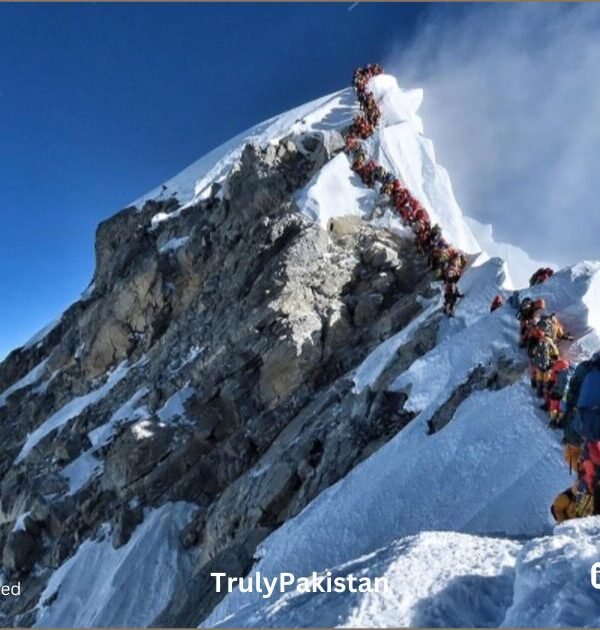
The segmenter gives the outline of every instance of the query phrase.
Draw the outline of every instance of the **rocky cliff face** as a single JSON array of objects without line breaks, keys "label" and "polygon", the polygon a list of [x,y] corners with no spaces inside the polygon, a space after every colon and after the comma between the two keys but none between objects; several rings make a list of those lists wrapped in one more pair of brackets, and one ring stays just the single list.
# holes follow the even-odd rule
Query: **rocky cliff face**
[{"label": "rocky cliff face", "polygon": [[[193,506],[185,525],[178,529],[182,561],[171,568],[184,586],[165,600],[162,610],[144,623],[179,626],[198,624],[219,601],[209,573],[218,570],[241,576],[251,568],[257,544],[409,423],[414,415],[403,409],[405,394],[385,390],[386,370],[375,385],[357,394],[349,373],[385,338],[414,321],[432,295],[429,275],[411,241],[351,217],[334,218],[324,229],[299,213],[293,195],[343,147],[340,134],[333,132],[293,134],[266,148],[247,145],[234,169],[201,201],[181,207],[175,198],[146,202],[142,209],[127,208],[98,227],[96,245],[97,266],[91,287],[43,338],[13,352],[0,367],[0,429],[3,448],[0,460],[0,546],[6,581],[21,580],[25,596],[0,601],[1,625],[32,625],[61,593],[48,587],[49,579],[88,541],[109,541],[114,549],[124,547],[152,510],[179,501]],[[397,353],[391,366],[395,376],[434,346],[440,314],[433,312]]]}]

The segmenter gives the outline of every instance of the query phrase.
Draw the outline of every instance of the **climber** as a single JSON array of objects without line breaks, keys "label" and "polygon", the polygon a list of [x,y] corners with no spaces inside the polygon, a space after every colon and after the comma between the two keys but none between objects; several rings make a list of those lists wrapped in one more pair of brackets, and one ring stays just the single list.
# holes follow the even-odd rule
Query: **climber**
[{"label": "climber", "polygon": [[430,220],[427,212],[423,207],[412,195],[408,189],[403,189],[405,204],[405,213],[407,225],[415,232],[417,224],[424,224],[428,228],[430,228]]},{"label": "climber", "polygon": [[517,316],[521,321],[531,321],[535,316],[538,312],[544,310],[546,306],[545,300],[541,299],[534,300],[526,296],[520,304]]},{"label": "climber", "polygon": [[414,220],[414,212],[408,202],[402,207],[400,209],[400,214],[406,225],[412,229],[415,233]]},{"label": "climber", "polygon": [[459,298],[465,297],[459,290],[456,282],[446,282],[444,292],[444,305],[443,310],[445,314],[449,317],[453,317],[455,313],[456,304]]},{"label": "climber", "polygon": [[414,221],[421,222],[425,224],[429,230],[431,222],[429,215],[423,206],[414,198],[410,197],[409,204],[413,212]]},{"label": "climber", "polygon": [[437,243],[441,238],[441,228],[436,224],[429,229],[424,235],[425,240],[422,244],[423,251],[427,254],[428,258],[429,258],[433,250],[437,247]]},{"label": "climber", "polygon": [[561,404],[567,392],[570,380],[575,370],[566,359],[560,359],[553,365],[552,372],[551,383],[549,391],[548,409],[550,414],[550,426],[554,428],[560,428],[562,419]]},{"label": "climber", "polygon": [[364,164],[359,172],[359,176],[360,176],[364,184],[371,188],[374,186],[375,180],[375,175],[377,168],[377,164],[373,160],[369,160],[366,164]]},{"label": "climber", "polygon": [[536,327],[534,323],[530,322],[527,326],[523,334],[523,345],[526,349],[528,357],[530,361],[530,371],[531,387],[535,389],[537,388],[537,370],[533,363],[533,353],[539,342],[543,339],[545,335],[544,331]]},{"label": "climber", "polygon": [[594,511],[594,504],[593,497],[587,490],[585,483],[578,480],[574,485],[558,495],[555,499],[551,507],[551,512],[555,520],[560,523],[570,519],[586,517],[592,515]]},{"label": "climber", "polygon": [[365,113],[365,117],[374,128],[378,124],[381,114],[377,104],[373,95],[370,92],[366,97],[363,103],[361,103],[362,108]]},{"label": "climber", "polygon": [[[540,407],[543,410],[549,412],[550,410],[551,393],[555,386],[559,375],[561,372],[569,368],[569,362],[566,360],[559,357],[555,362],[550,370],[549,376],[544,393],[544,401]],[[544,333],[545,336],[548,333]],[[558,400],[560,403],[560,398]]]},{"label": "climber", "polygon": [[366,111],[365,115],[367,120],[372,127],[376,127],[379,122],[381,114],[379,110],[369,107]]},{"label": "climber", "polygon": [[586,441],[581,450],[581,454],[578,463],[578,475],[580,480],[584,482],[587,492],[593,496],[593,506],[592,513],[596,515],[600,514],[600,479],[598,473],[600,469],[600,443],[595,441]]},{"label": "climber", "polygon": [[355,135],[348,134],[345,141],[345,150],[348,154],[360,148],[360,143],[358,139]]},{"label": "climber", "polygon": [[430,235],[429,225],[423,221],[419,220],[413,222],[412,227],[414,233],[416,237],[418,251],[425,254]]},{"label": "climber", "polygon": [[539,268],[531,277],[529,281],[529,286],[533,286],[537,284],[541,284],[549,279],[555,273],[552,269],[548,267],[544,268]]},{"label": "climber", "polygon": [[544,398],[551,376],[551,369],[555,362],[560,358],[560,354],[552,338],[541,331],[543,335],[534,347],[531,356],[532,365],[536,368],[536,375],[535,375],[537,395],[540,398]]},{"label": "climber", "polygon": [[356,152],[354,161],[352,165],[352,170],[358,173],[361,168],[362,168],[364,164],[366,159],[366,154],[360,147]]},{"label": "climber", "polygon": [[520,347],[525,347],[527,344],[526,335],[531,325],[537,321],[537,319],[541,313],[546,307],[546,302],[542,299],[533,300],[527,297],[522,300],[517,313],[517,318],[521,320],[520,335]]},{"label": "climber", "polygon": [[440,251],[444,252],[443,258],[445,263],[449,260],[450,256],[451,247],[449,243],[445,240],[443,236],[440,236],[435,239],[434,243],[430,241],[428,248],[428,261],[431,267],[432,265],[432,259],[436,256],[436,252]]},{"label": "climber", "polygon": [[378,109],[378,108],[374,95],[370,92],[369,92],[364,100],[362,104],[366,109]]},{"label": "climber", "polygon": [[382,193],[390,197],[392,196],[395,184],[398,180],[394,177],[392,173],[387,173],[383,180],[381,190]]},{"label": "climber", "polygon": [[358,115],[355,119],[351,131],[352,134],[357,136],[362,139],[366,139],[373,133],[373,128],[370,122],[363,116]]},{"label": "climber", "polygon": [[[394,180],[392,196],[395,209],[402,215],[405,220],[408,220],[408,216],[404,216],[408,208],[407,203],[409,198],[407,189],[401,187],[399,180]],[[393,189],[399,186],[397,190]]]},{"label": "climber", "polygon": [[590,483],[593,487],[594,465],[581,447],[569,444],[565,444],[564,456],[569,468],[570,473],[574,471],[577,473],[577,479],[572,487],[559,494],[554,501],[550,511],[558,523],[573,518],[580,518],[592,515],[594,511],[594,496],[590,488]]},{"label": "climber", "polygon": [[514,290],[509,297],[507,302],[509,306],[518,311],[519,309],[520,303],[519,296],[519,292],[518,290]]},{"label": "climber", "polygon": [[394,203],[396,203],[396,196],[399,195],[402,191],[406,194],[406,190],[399,178],[394,178],[391,188],[391,195],[393,199]]},{"label": "climber", "polygon": [[538,333],[545,334],[545,331],[537,327],[539,316],[536,315],[532,320],[522,320],[520,328],[520,348],[528,348],[528,354],[531,359],[531,351],[532,349],[531,344],[535,341],[539,340]]},{"label": "climber", "polygon": [[373,173],[373,180],[381,184],[383,183],[388,174],[384,167],[380,165],[377,165],[374,170]]},{"label": "climber", "polygon": [[504,305],[505,300],[504,299],[502,295],[498,294],[494,298],[491,304],[490,311],[491,312],[493,312],[497,310]]},{"label": "climber", "polygon": [[568,488],[556,497],[550,509],[553,516],[557,523],[561,523],[567,520],[572,519],[577,517],[576,502],[576,496],[572,488]]},{"label": "climber", "polygon": [[565,409],[563,419],[564,438],[567,443],[578,444],[585,440],[595,443],[600,439],[600,350],[591,359],[581,362],[575,370],[569,383],[565,404]]},{"label": "climber", "polygon": [[447,262],[443,269],[443,278],[446,283],[457,283],[461,277],[466,263],[466,258],[462,253],[455,249],[449,249],[449,257]]},{"label": "climber", "polygon": [[556,342],[563,340],[573,340],[574,338],[572,335],[565,332],[564,328],[555,313],[542,316],[538,322],[537,326],[541,328]]},{"label": "climber", "polygon": [[459,250],[458,251],[456,255],[456,264],[460,267],[461,273],[462,275],[462,272],[466,266],[467,262],[467,259],[464,253]]},{"label": "climber", "polygon": [[439,245],[444,241],[442,233],[442,227],[438,224],[434,224],[430,231],[430,240],[429,245],[430,249],[436,248],[441,246]]},{"label": "climber", "polygon": [[442,270],[448,261],[449,257],[449,247],[435,247],[431,252],[428,259],[429,265],[432,270],[435,274],[436,278],[441,278]]}]

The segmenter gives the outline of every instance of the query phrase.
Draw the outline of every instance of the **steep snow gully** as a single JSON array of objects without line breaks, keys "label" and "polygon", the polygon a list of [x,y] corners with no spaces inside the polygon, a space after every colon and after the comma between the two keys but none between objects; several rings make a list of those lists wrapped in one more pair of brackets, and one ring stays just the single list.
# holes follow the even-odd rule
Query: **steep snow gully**
[{"label": "steep snow gully", "polygon": [[[276,593],[270,598],[237,590],[225,596],[202,622],[202,626],[596,626],[600,624],[600,594],[590,585],[590,564],[600,560],[600,516],[554,526],[548,509],[552,501],[572,481],[561,455],[560,435],[550,429],[529,387],[526,357],[518,347],[518,321],[509,305],[490,314],[489,304],[496,294],[510,295],[539,265],[518,248],[493,242],[491,229],[464,216],[454,196],[448,174],[436,161],[432,142],[423,135],[423,124],[417,113],[422,97],[421,90],[403,91],[394,77],[380,73],[368,82],[381,114],[377,127],[362,140],[366,153],[396,177],[427,210],[432,222],[439,223],[447,240],[468,255],[469,263],[458,285],[464,294],[452,319],[440,318],[443,295],[436,281],[425,299],[419,295],[420,313],[372,348],[347,375],[355,399],[377,393],[400,396],[413,420],[258,544],[250,574],[272,578],[285,571],[304,577],[314,572],[387,578],[391,590],[380,593]],[[183,550],[178,536],[192,518],[195,506],[184,501],[147,509],[127,543],[116,549],[101,535],[85,540],[71,556],[56,566],[39,599],[33,623],[39,626],[141,626],[151,624],[191,581],[197,550]],[[347,130],[360,111],[352,89],[345,89],[264,122],[218,148],[134,203],[140,211],[146,202],[172,199],[177,202],[171,211],[160,210],[151,220],[155,230],[211,195],[227,196],[229,174],[235,171],[246,144],[273,147],[291,134],[319,137],[326,146]],[[361,182],[346,152],[337,152],[292,196],[297,211],[332,237],[340,222],[363,222],[407,240],[414,238],[404,219],[391,209],[388,197]],[[519,291],[519,296],[543,297],[576,339],[561,349],[575,363],[600,350],[600,262],[584,262],[557,272],[547,283]],[[90,434],[90,447],[64,469],[72,493],[91,481],[103,465],[95,456],[121,420],[133,421],[141,441],[148,412],[141,402],[153,387],[143,381],[131,398]],[[103,384],[65,402],[24,439],[14,464],[28,457],[42,439],[100,401],[131,370],[144,366],[143,361],[114,365]],[[0,393],[0,408],[20,389],[46,387],[53,378],[42,361]],[[186,400],[194,392],[183,382],[181,391],[167,401],[158,414],[165,424],[185,415]],[[185,250],[188,236],[180,235],[161,245],[165,256]],[[249,473],[258,479],[273,457],[267,450]],[[27,346],[35,349],[61,322],[38,334]],[[189,348],[188,363],[204,353],[203,347]],[[427,436],[427,423],[439,422],[437,433]],[[408,361],[408,348],[422,345],[423,349]],[[433,335],[432,344],[421,344],[424,333]]]}]

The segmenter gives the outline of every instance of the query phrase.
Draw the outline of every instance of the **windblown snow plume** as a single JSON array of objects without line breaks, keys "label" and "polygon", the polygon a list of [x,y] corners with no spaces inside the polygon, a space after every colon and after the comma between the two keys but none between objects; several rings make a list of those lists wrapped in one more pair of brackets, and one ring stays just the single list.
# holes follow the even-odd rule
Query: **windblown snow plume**
[{"label": "windblown snow plume", "polygon": [[401,76],[403,85],[423,85],[427,97],[422,110],[430,133],[434,136],[439,156],[450,169],[459,200],[467,214],[486,224],[493,224],[497,239],[526,249],[532,258],[573,265],[581,258],[597,256],[597,233],[600,226],[597,211],[600,132],[595,123],[600,113],[600,103],[597,97],[596,69],[600,61],[600,9],[595,3],[555,3],[541,7],[534,3],[477,3],[463,6],[436,6],[411,44],[402,38],[384,64],[389,70]]}]

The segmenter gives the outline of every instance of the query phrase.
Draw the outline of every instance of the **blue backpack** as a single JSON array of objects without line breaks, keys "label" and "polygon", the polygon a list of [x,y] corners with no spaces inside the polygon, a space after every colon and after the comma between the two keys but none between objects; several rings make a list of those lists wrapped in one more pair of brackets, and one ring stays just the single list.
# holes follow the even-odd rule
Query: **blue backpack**
[{"label": "blue backpack", "polygon": [[600,441],[600,365],[596,364],[584,375],[576,405],[576,411],[574,421],[574,428],[581,436],[591,441]]}]

